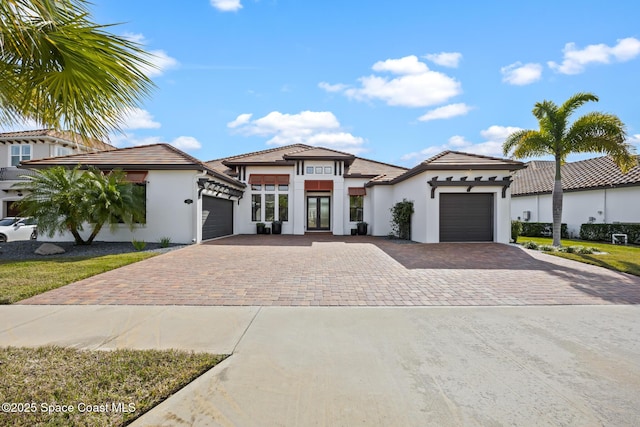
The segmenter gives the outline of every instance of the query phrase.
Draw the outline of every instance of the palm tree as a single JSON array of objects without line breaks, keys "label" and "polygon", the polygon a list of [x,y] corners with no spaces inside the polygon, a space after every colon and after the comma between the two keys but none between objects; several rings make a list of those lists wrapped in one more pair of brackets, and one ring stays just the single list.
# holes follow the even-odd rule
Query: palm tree
[{"label": "palm tree", "polygon": [[120,170],[114,170],[107,174],[96,169],[91,169],[85,173],[87,181],[87,198],[92,202],[92,208],[90,221],[93,226],[92,231],[86,242],[90,245],[107,222],[113,230],[119,222],[128,225],[131,231],[138,224],[145,221],[145,197],[144,188],[130,183],[126,181],[126,174]]},{"label": "palm tree", "polygon": [[575,110],[587,102],[600,100],[593,93],[576,93],[559,107],[552,101],[545,101],[536,103],[532,112],[539,124],[539,130],[520,130],[510,135],[503,144],[503,153],[508,156],[512,151],[512,156],[519,159],[549,155],[555,158],[555,179],[552,194],[553,245],[557,247],[561,245],[561,226],[563,193],[561,179],[561,167],[569,154],[597,152],[609,155],[624,173],[637,164],[633,146],[625,142],[626,136],[625,126],[617,116],[599,112],[588,113],[578,118],[570,126],[569,118]]},{"label": "palm tree", "polygon": [[55,167],[38,171],[33,175],[23,176],[28,181],[14,185],[18,190],[28,192],[23,199],[19,201],[18,205],[22,215],[34,217],[38,223],[39,234],[48,234],[50,238],[57,232],[62,233],[68,231],[73,235],[77,245],[85,243],[79,232],[83,230],[83,224],[91,211],[91,207],[86,197],[86,180],[79,166],[71,170],[61,167]]},{"label": "palm tree", "polygon": [[[48,234],[51,238],[56,233],[71,232],[77,245],[90,245],[107,222],[113,228],[119,223],[127,224],[132,231],[136,223],[144,222],[145,206],[144,188],[127,182],[124,172],[116,170],[107,174],[95,169],[83,171],[79,165],[70,170],[63,167],[55,167],[37,171],[34,175],[24,176],[26,182],[16,184],[14,187],[27,193],[18,205],[24,215],[33,217],[37,220],[39,232]],[[88,224],[91,228],[91,232],[86,241],[80,234]]]},{"label": "palm tree", "polygon": [[149,95],[154,85],[142,70],[152,66],[150,56],[136,43],[105,31],[109,26],[96,24],[90,20],[87,0],[2,0],[0,4],[0,124],[11,125],[30,119],[47,128],[72,130],[85,137],[104,139],[113,129],[119,129],[127,111],[138,105],[138,99]]}]

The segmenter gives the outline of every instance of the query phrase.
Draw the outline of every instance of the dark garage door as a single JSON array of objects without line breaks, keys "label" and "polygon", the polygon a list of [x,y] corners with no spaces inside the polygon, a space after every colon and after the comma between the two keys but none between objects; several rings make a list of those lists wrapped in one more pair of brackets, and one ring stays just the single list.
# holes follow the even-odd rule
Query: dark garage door
[{"label": "dark garage door", "polygon": [[206,196],[202,195],[202,239],[204,240],[233,234],[233,201]]},{"label": "dark garage door", "polygon": [[487,193],[444,193],[440,195],[440,242],[468,242],[493,241],[493,194]]}]

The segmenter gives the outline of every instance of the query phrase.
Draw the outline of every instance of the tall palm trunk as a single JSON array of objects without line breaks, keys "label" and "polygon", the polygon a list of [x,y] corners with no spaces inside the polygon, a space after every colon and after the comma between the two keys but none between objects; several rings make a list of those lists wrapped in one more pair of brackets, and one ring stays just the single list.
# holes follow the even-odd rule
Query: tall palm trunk
[{"label": "tall palm trunk", "polygon": [[554,185],[552,193],[552,210],[553,228],[552,232],[553,240],[553,246],[557,247],[561,247],[561,230],[562,216],[563,192],[561,178],[561,159],[556,156],[556,168]]}]

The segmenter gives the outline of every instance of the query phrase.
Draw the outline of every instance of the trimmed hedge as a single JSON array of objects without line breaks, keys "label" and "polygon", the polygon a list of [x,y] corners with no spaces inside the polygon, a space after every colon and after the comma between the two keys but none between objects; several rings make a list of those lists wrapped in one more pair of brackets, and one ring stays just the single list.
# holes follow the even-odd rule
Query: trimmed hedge
[{"label": "trimmed hedge", "polygon": [[582,240],[611,242],[611,238],[612,234],[626,234],[628,238],[629,243],[640,243],[640,224],[636,223],[597,224],[591,224],[587,223],[581,225],[580,232],[580,237]]},{"label": "trimmed hedge", "polygon": [[[550,234],[543,234],[545,230],[552,230],[554,224],[550,223],[530,222],[522,222],[522,231],[521,236],[530,237],[550,237]],[[561,226],[561,238],[569,238],[568,233],[567,224],[563,223]]]}]

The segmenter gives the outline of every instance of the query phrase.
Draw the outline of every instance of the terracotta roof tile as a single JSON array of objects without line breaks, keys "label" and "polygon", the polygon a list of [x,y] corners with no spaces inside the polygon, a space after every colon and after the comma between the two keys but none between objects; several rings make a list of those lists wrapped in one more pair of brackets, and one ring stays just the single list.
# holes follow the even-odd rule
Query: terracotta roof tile
[{"label": "terracotta roof tile", "polygon": [[[605,156],[597,158],[563,164],[562,169],[562,182],[564,191],[576,191],[597,188],[636,185],[640,185],[640,166],[636,166],[624,175],[610,157]],[[526,168],[517,172],[514,177],[514,181],[511,187],[511,192],[513,196],[523,195],[552,193],[555,174],[555,163],[551,161],[533,161],[528,163]]]},{"label": "terracotta roof tile", "polygon": [[116,147],[96,139],[90,138],[82,138],[79,134],[68,131],[59,131],[52,129],[41,129],[39,130],[33,130],[13,132],[0,133],[0,142],[5,141],[29,141],[48,138],[64,140],[74,144],[81,145],[88,148],[93,151],[97,151],[114,150]]},{"label": "terracotta roof tile", "polygon": [[212,168],[195,158],[168,144],[152,144],[111,150],[93,153],[87,153],[27,161],[21,164],[26,168],[38,168],[56,166],[75,166],[79,164],[86,166],[94,166],[98,168],[109,168],[157,170],[207,170],[213,175],[226,181],[243,187],[244,184]]}]

